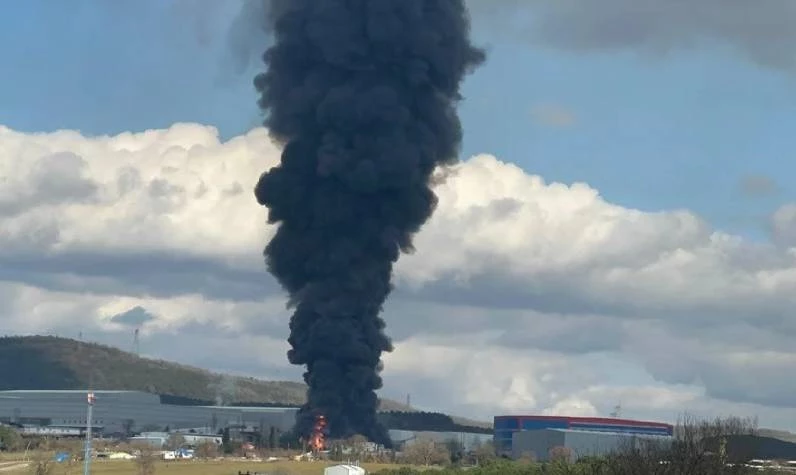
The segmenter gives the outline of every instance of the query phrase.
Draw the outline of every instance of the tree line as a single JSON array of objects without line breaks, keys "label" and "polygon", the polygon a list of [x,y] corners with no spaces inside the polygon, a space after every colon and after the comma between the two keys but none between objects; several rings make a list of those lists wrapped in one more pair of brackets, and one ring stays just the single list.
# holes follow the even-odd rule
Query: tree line
[{"label": "tree line", "polygon": [[541,454],[523,453],[517,461],[496,456],[490,445],[484,445],[464,454],[451,449],[450,442],[441,443],[424,439],[406,447],[402,453],[404,467],[379,471],[377,475],[412,475],[424,473],[439,475],[467,474],[472,475],[735,475],[794,473],[780,469],[751,466],[748,462],[761,452],[756,420],[731,417],[704,421],[685,415],[675,427],[675,433],[671,443],[663,444],[651,440],[637,439],[604,456],[577,458],[569,447],[552,447],[546,457],[544,463],[537,462]]}]

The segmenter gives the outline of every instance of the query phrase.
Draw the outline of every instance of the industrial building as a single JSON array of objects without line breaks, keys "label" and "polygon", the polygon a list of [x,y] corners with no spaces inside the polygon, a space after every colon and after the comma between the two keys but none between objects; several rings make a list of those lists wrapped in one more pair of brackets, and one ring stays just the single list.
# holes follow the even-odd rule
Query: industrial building
[{"label": "industrial building", "polygon": [[430,440],[439,443],[445,443],[449,441],[457,441],[465,451],[470,451],[481,445],[492,442],[493,436],[489,434],[461,432],[410,431],[408,430],[395,430],[391,429],[388,431],[390,439],[398,446],[403,447],[409,446],[419,440]]},{"label": "industrial building", "polygon": [[671,441],[674,429],[672,425],[663,423],[612,418],[598,418],[547,416],[496,416],[494,420],[494,444],[499,454],[517,459],[529,455],[540,461],[548,460],[555,448],[564,452],[573,460],[585,456],[602,455],[642,440],[665,444]]},{"label": "industrial building", "polygon": [[[93,411],[92,431],[96,434],[108,436],[140,434],[135,438],[161,447],[169,435],[164,431],[180,432],[188,442],[211,441],[216,443],[220,440],[216,437],[211,439],[202,434],[217,434],[221,429],[232,428],[234,432],[269,432],[271,427],[283,433],[293,428],[297,408],[213,406],[168,404],[169,398],[145,392],[116,390],[96,390]],[[75,437],[82,436],[87,426],[87,392],[80,390],[12,390],[0,392],[0,423],[16,424],[24,434]],[[457,439],[468,450],[479,443],[491,441],[492,434],[474,434],[454,432],[436,432],[389,430],[389,436],[398,445],[410,444],[421,438],[428,438],[440,442]]]},{"label": "industrial building", "polygon": [[[238,407],[166,404],[161,396],[139,391],[98,390],[93,392],[96,398],[93,411],[92,431],[106,435],[127,434],[149,431],[202,428],[213,434],[226,427],[248,427],[258,430],[273,427],[282,432],[288,431],[294,425],[296,408],[268,407]],[[61,432],[65,435],[87,428],[87,392],[78,390],[12,390],[0,392],[0,422],[21,426],[31,433],[44,432],[55,435]]]}]

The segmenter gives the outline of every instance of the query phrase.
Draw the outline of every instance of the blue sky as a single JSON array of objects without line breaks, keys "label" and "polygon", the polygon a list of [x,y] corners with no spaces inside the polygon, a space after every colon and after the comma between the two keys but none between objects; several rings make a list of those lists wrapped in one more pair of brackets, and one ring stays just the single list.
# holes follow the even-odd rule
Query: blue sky
[{"label": "blue sky", "polygon": [[[691,208],[721,228],[751,236],[764,236],[767,216],[781,203],[796,198],[796,191],[786,178],[794,171],[788,156],[796,143],[796,135],[788,133],[795,118],[796,82],[785,72],[762,68],[721,46],[676,51],[662,58],[625,50],[582,53],[565,52],[496,34],[489,26],[480,27],[476,18],[476,38],[491,49],[488,63],[467,81],[461,111],[466,133],[463,156],[486,151],[551,180],[588,182],[613,202],[646,210]],[[165,127],[176,121],[198,122],[217,126],[225,138],[243,133],[259,121],[251,77],[259,63],[240,74],[233,70],[224,32],[237,9],[236,2],[220,2],[209,19],[187,2],[81,0],[68,2],[32,1],[7,3],[0,21],[0,52],[8,65],[0,80],[0,123],[24,131],[49,131],[60,128],[75,128],[92,135]],[[533,120],[534,108],[557,108],[573,116],[570,126],[545,125]],[[749,176],[774,179],[778,190],[750,196],[741,192],[740,183]]]}]

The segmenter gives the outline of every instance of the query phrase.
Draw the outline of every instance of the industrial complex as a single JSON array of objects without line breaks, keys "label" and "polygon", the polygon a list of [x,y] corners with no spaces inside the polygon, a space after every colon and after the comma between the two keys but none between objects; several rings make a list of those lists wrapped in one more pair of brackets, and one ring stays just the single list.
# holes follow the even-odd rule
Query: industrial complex
[{"label": "industrial complex", "polygon": [[530,456],[539,461],[547,461],[555,451],[566,453],[568,458],[574,460],[581,457],[601,455],[643,440],[665,444],[672,440],[674,428],[671,424],[613,418],[564,417],[556,416],[529,416],[498,416],[494,418],[494,443],[497,452],[501,455],[517,459],[526,456]]},{"label": "industrial complex", "polygon": [[255,430],[274,428],[283,432],[288,430],[294,425],[296,408],[278,407],[246,407],[183,405],[165,403],[163,396],[137,391],[98,390],[93,392],[96,399],[91,422],[86,421],[86,391],[76,390],[13,390],[0,392],[0,421],[20,426],[24,430],[56,435],[79,435],[90,425],[94,433],[109,436],[172,429],[198,429],[213,434],[224,428],[231,427]]},{"label": "industrial complex", "polygon": [[[169,432],[179,431],[192,440],[202,434],[212,437],[224,428],[230,428],[244,439],[247,434],[266,433],[273,429],[281,433],[289,431],[295,423],[296,407],[256,407],[186,405],[169,403],[170,398],[140,391],[98,390],[93,392],[94,399],[92,420],[90,424],[93,433],[98,436],[111,437],[128,437],[135,435],[134,439],[145,439],[157,444],[165,442]],[[0,392],[0,423],[13,424],[24,434],[75,437],[83,437],[88,426],[86,391],[76,390],[12,390]],[[493,435],[456,432],[445,432],[389,430],[390,437],[398,445],[411,444],[417,440],[428,439],[441,443],[456,439],[467,451],[478,444],[491,441]]]},{"label": "industrial complex", "polygon": [[[292,407],[252,407],[169,404],[169,398],[145,392],[102,390],[93,392],[93,421],[87,421],[86,391],[76,390],[13,390],[0,392],[0,422],[17,426],[23,432],[31,435],[84,436],[89,425],[94,435],[110,437],[119,436],[126,437],[159,431],[164,434],[157,441],[164,442],[168,431],[192,432],[212,437],[224,429],[233,429],[242,434],[269,431],[287,432],[293,427],[297,409]],[[423,438],[442,443],[456,439],[466,451],[492,440],[498,454],[516,459],[529,456],[539,461],[547,461],[556,450],[572,459],[603,454],[642,440],[668,443],[673,437],[673,425],[663,423],[612,418],[561,417],[557,416],[495,416],[493,435],[486,434],[397,430],[389,430],[390,436],[399,447]]]}]

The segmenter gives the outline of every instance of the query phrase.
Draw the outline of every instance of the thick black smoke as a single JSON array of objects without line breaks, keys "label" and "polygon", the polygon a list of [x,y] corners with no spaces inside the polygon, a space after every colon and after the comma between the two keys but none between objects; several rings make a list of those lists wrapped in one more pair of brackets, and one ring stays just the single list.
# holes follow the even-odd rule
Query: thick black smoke
[{"label": "thick black smoke", "polygon": [[378,401],[375,391],[381,387],[381,353],[393,350],[379,315],[391,288],[392,268],[400,253],[412,250],[412,236],[431,215],[437,202],[429,183],[436,166],[455,162],[463,133],[455,110],[463,77],[484,59],[484,53],[470,44],[468,14],[462,0],[280,0],[269,2],[273,43],[263,56],[268,70],[253,81],[260,95],[258,103],[267,115],[265,123],[272,136],[284,145],[281,164],[261,176],[255,192],[259,204],[269,207],[269,223],[280,223],[277,232],[264,251],[268,267],[290,294],[292,308],[289,362],[307,367],[308,401],[297,416],[297,435],[308,435],[316,413],[327,417],[332,438],[360,434],[380,443],[390,443],[385,429],[375,420]]}]

